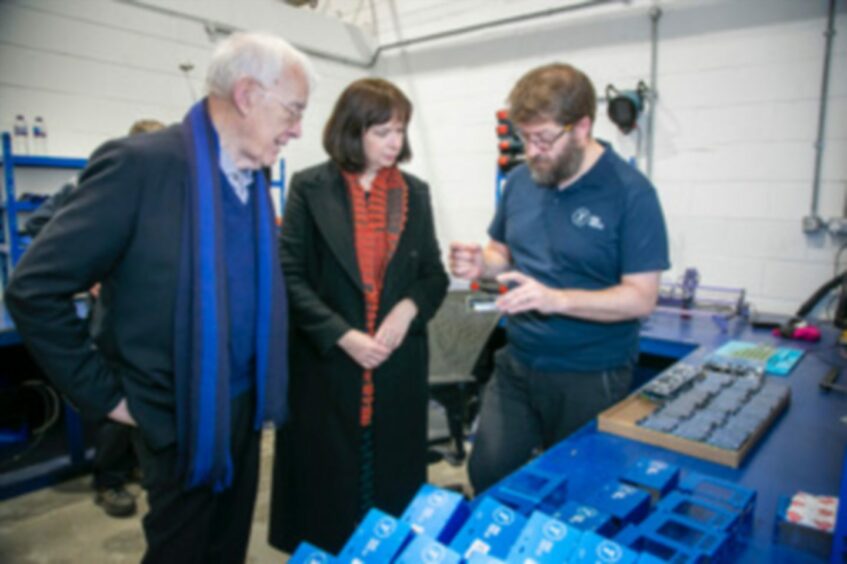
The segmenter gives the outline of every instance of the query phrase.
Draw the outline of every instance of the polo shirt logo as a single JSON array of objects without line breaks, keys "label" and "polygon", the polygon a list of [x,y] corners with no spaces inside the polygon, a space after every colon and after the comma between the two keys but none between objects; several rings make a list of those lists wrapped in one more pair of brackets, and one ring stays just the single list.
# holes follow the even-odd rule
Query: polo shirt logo
[{"label": "polo shirt logo", "polygon": [[605,229],[604,223],[600,217],[596,215],[593,215],[589,209],[585,207],[581,207],[573,212],[571,219],[574,226],[581,228],[586,226],[601,231]]}]

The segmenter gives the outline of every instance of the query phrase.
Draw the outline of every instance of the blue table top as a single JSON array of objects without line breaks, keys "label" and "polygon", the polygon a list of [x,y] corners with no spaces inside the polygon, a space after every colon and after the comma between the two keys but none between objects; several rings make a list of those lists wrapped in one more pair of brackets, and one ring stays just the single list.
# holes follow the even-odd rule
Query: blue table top
[{"label": "blue table top", "polygon": [[[663,313],[652,316],[642,327],[641,351],[697,362],[729,340],[743,340],[804,349],[808,352],[788,377],[778,379],[791,387],[791,402],[787,410],[749,454],[740,468],[734,469],[621,437],[598,431],[595,423],[591,423],[543,455],[553,457],[567,469],[570,490],[594,489],[604,482],[617,478],[625,468],[645,456],[663,460],[681,467],[731,481],[756,490],[757,497],[752,538],[742,549],[739,562],[797,562],[816,561],[810,555],[772,544],[772,537],[777,501],[780,496],[789,496],[801,490],[814,494],[838,495],[847,440],[847,394],[823,391],[818,384],[831,367],[847,367],[847,358],[841,356],[836,344],[838,333],[833,327],[823,327],[823,340],[816,344],[780,340],[766,331],[753,330],[744,319],[731,320],[725,333],[708,318],[697,317],[689,319]],[[4,306],[0,301],[0,346],[21,342]]]},{"label": "blue table top", "polygon": [[847,359],[841,357],[835,343],[839,333],[833,328],[823,328],[824,339],[816,344],[785,341],[772,336],[768,331],[752,330],[744,320],[733,320],[724,334],[709,318],[684,319],[668,314],[656,314],[644,325],[642,333],[642,349],[658,354],[671,351],[688,353],[684,360],[696,363],[728,340],[740,340],[805,349],[807,353],[787,377],[774,377],[776,381],[790,385],[792,395],[789,407],[748,455],[740,468],[734,469],[600,431],[591,423],[543,455],[556,458],[569,475],[569,491],[593,490],[604,482],[618,478],[625,468],[645,456],[662,460],[681,467],[731,481],[756,490],[757,496],[752,537],[742,548],[739,562],[795,562],[816,561],[813,557],[786,547],[773,544],[772,536],[778,498],[802,491],[820,495],[838,495],[847,440],[847,395],[823,391],[817,384],[832,366],[847,367]]}]

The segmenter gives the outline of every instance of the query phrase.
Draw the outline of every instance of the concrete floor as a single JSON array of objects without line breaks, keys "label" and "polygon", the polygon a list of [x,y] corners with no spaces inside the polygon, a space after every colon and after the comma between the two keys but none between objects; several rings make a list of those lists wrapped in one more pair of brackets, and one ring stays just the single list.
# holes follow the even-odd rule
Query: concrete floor
[{"label": "concrete floor", "polygon": [[[130,484],[130,490],[137,495],[138,511],[133,518],[110,518],[94,503],[88,475],[37,492],[0,502],[0,563],[7,564],[137,563],[143,555],[145,544],[141,527],[141,518],[147,510],[145,496],[137,484]],[[285,554],[269,546],[266,540],[269,508],[270,480],[273,446],[272,433],[265,433],[262,445],[262,463],[259,490],[247,562],[252,563],[279,563],[288,560]],[[470,492],[465,466],[453,467],[443,461],[429,466],[429,482],[438,485],[462,485],[466,493]]]}]

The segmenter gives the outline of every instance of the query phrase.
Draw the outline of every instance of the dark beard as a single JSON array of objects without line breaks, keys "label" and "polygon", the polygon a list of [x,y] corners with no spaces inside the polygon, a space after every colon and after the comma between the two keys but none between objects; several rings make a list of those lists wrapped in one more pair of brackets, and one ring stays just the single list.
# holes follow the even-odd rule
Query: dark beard
[{"label": "dark beard", "polygon": [[531,173],[532,179],[538,184],[542,186],[556,187],[562,182],[571,178],[577,174],[584,158],[585,148],[572,144],[552,162],[552,166],[542,169],[538,167],[539,157],[527,163]]}]

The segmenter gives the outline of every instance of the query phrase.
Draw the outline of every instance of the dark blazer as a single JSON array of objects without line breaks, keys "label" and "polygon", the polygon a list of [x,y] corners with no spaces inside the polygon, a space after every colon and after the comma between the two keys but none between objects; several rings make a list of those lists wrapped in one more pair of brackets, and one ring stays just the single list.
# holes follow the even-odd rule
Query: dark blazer
[{"label": "dark blazer", "polygon": [[[55,384],[86,416],[103,417],[124,397],[147,442],[154,450],[176,442],[173,372],[173,330],[183,206],[189,171],[179,125],[158,132],[133,136],[106,143],[94,153],[79,179],[79,187],[33,242],[14,271],[3,297],[17,328],[38,364]],[[72,297],[102,281],[100,299],[103,317],[94,347],[85,321],[77,317]]]},{"label": "dark blazer", "polygon": [[24,225],[24,231],[32,238],[36,237],[46,224],[67,201],[71,193],[77,187],[77,179],[74,177],[53,194],[36,209],[29,217]]},{"label": "dark blazer", "polygon": [[[339,168],[331,162],[299,172],[292,179],[283,222],[280,255],[287,282],[291,315],[290,351],[290,421],[277,436],[270,530],[270,543],[290,552],[303,539],[335,553],[352,531],[358,516],[359,468],[359,412],[363,371],[336,343],[350,328],[366,331],[364,298],[355,249],[351,207],[347,188]],[[435,235],[428,186],[416,177],[403,174],[409,190],[407,222],[385,276],[376,326],[399,301],[410,297],[419,309],[403,344],[374,372],[375,394],[373,425],[376,506],[398,515],[426,478],[427,372],[428,359],[426,325],[445,297],[448,281]]]}]

